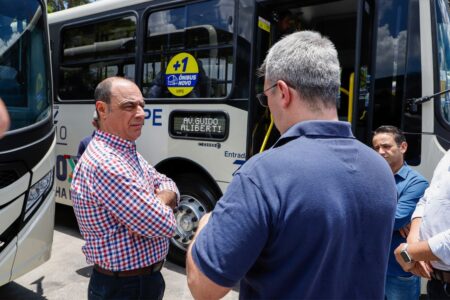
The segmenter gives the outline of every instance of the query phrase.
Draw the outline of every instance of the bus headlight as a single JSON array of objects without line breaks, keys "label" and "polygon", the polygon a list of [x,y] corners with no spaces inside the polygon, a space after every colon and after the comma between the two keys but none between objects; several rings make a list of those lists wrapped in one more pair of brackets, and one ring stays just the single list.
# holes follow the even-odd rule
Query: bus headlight
[{"label": "bus headlight", "polygon": [[25,212],[25,219],[27,219],[30,215],[39,205],[48,194],[53,184],[53,168],[41,179],[32,186],[29,191],[26,203]]}]

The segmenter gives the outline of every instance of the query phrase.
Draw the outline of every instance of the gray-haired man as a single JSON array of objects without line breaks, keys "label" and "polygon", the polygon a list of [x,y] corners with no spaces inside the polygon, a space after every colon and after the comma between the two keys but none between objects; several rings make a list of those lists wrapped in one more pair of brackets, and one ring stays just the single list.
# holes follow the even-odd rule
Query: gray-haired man
[{"label": "gray-haired man", "polygon": [[187,255],[188,284],[195,298],[212,299],[223,297],[236,282],[241,282],[240,297],[246,299],[268,298],[289,299],[382,299],[396,203],[396,188],[390,168],[384,159],[354,138],[349,124],[337,121],[336,98],[340,84],[340,68],[335,47],[328,39],[315,32],[301,31],[286,36],[271,48],[261,69],[265,75],[264,92],[258,96],[262,105],[268,105],[281,136],[272,148],[251,158],[235,175],[225,194],[212,213],[202,217],[197,235]]}]

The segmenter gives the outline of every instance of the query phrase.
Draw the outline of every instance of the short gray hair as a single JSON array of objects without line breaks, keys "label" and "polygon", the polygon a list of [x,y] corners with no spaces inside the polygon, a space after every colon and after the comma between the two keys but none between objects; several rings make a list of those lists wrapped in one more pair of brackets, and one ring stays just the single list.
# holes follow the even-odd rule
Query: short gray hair
[{"label": "short gray hair", "polygon": [[109,77],[99,83],[96,87],[95,91],[94,92],[94,97],[95,101],[101,101],[110,104],[111,100],[111,95],[112,81]]},{"label": "short gray hair", "polygon": [[259,71],[260,74],[265,76],[267,81],[274,83],[278,80],[282,80],[297,91],[304,101],[308,102],[311,108],[317,110],[324,106],[328,108],[332,107],[336,107],[336,101],[340,85],[340,67],[337,52],[335,46],[329,39],[314,31],[299,31],[286,36],[272,46],[267,55],[264,62]]}]

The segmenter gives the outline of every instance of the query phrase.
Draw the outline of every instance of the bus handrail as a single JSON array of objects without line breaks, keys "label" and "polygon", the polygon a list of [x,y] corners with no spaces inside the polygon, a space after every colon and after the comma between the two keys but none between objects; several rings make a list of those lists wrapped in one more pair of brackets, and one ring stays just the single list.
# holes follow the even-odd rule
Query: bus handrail
[{"label": "bus handrail", "polygon": [[[350,76],[349,83],[349,89],[348,91],[345,89],[341,87],[339,88],[344,94],[348,95],[349,99],[348,106],[348,122],[352,123],[353,103],[353,97],[354,77],[354,72],[352,72]],[[269,137],[273,128],[274,123],[273,118],[271,113],[270,118],[271,116],[271,121],[268,129],[265,136],[259,152],[263,152],[266,148]]]},{"label": "bus handrail", "polygon": [[354,92],[354,73],[353,71],[350,75],[349,83],[348,106],[348,119],[347,119],[349,123],[352,123],[353,107],[353,103],[354,95],[353,90]]},{"label": "bus handrail", "polygon": [[134,40],[134,37],[127,38],[123,38],[115,40],[110,41],[96,42],[92,44],[69,48],[64,50],[64,56],[74,56],[91,53],[96,53],[104,51],[116,50],[121,48],[129,42]]},{"label": "bus handrail", "polygon": [[[205,25],[197,25],[189,27],[174,30],[170,31],[171,30],[163,31],[159,31],[155,33],[151,33],[146,37],[149,38],[154,38],[158,36],[169,35],[167,34],[173,35],[178,33],[179,34],[183,34],[191,30],[198,29],[204,29],[208,32],[209,38],[209,44],[212,46],[217,46],[218,44],[218,40],[217,31],[215,27],[211,25]],[[216,48],[212,48],[211,50],[210,48],[211,56],[213,57],[217,57],[218,53],[218,49]]]},{"label": "bus handrail", "polygon": [[427,96],[425,96],[417,98],[411,98],[406,100],[408,106],[410,111],[413,112],[417,112],[417,105],[427,102],[431,100],[436,96],[438,96],[450,92],[450,89],[446,89],[446,90]]},{"label": "bus handrail", "polygon": [[268,129],[265,136],[259,152],[261,153],[262,152],[265,150],[268,140],[273,128],[274,122],[272,114],[270,114],[271,121]]}]

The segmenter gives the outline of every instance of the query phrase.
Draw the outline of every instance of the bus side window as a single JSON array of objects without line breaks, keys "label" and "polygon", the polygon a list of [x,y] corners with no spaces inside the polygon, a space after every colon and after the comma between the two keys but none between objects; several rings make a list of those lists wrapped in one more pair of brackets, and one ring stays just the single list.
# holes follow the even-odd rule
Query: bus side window
[{"label": "bus side window", "polygon": [[123,17],[107,20],[100,20],[93,24],[88,24],[81,26],[68,27],[63,30],[61,35],[63,48],[61,52],[62,57],[59,70],[59,81],[58,94],[60,99],[65,100],[92,99],[95,87],[100,81],[107,77],[114,76],[122,76],[134,80],[136,48],[135,38],[136,38],[136,16],[121,16]]},{"label": "bus side window", "polygon": [[[149,98],[224,98],[231,92],[231,88],[234,68],[233,61],[233,26],[232,26],[234,10],[231,6],[222,7],[219,0],[203,2],[151,13],[148,17],[146,39],[144,47],[144,69],[142,91],[144,95]],[[166,71],[169,62],[176,54],[186,53],[191,55],[195,58],[198,69],[198,79],[192,91],[188,93],[173,94],[166,85]]]}]

